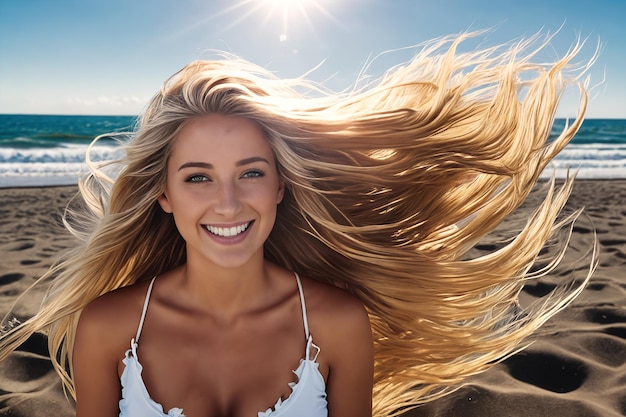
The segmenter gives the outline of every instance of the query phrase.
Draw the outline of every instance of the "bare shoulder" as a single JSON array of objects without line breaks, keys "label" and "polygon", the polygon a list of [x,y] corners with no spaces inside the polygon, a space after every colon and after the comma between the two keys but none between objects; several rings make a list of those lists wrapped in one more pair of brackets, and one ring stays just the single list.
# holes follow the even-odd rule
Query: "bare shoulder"
[{"label": "bare shoulder", "polygon": [[307,278],[302,278],[303,289],[308,309],[321,310],[317,313],[324,315],[339,316],[346,320],[361,320],[366,315],[364,306],[358,298],[347,291],[331,285]]},{"label": "bare shoulder", "polygon": [[88,304],[81,312],[72,349],[72,375],[74,382],[76,397],[76,416],[110,416],[119,414],[118,404],[121,396],[120,375],[119,371],[124,354],[130,347],[130,342],[135,333],[139,323],[148,283],[141,282],[136,284],[104,294]]},{"label": "bare shoulder", "polygon": [[353,344],[372,344],[372,339],[370,321],[365,308],[362,303],[357,297],[342,289],[310,279],[303,278],[303,287],[306,301],[307,313],[311,329],[315,339],[326,346],[338,344],[342,345],[346,343]]},{"label": "bare shoulder", "polygon": [[371,415],[374,366],[374,353],[371,327],[366,309],[358,298],[344,290],[314,281],[304,279],[303,283],[310,329],[316,345],[320,348],[318,360],[321,372],[326,374],[326,387],[329,415],[354,416]]},{"label": "bare shoulder", "polygon": [[135,334],[139,322],[143,304],[149,282],[140,282],[133,285],[115,290],[100,296],[89,303],[81,312],[76,335],[76,344],[86,343],[89,345],[98,344],[101,349],[109,350],[118,354],[121,349],[125,350],[129,345],[131,339]]}]

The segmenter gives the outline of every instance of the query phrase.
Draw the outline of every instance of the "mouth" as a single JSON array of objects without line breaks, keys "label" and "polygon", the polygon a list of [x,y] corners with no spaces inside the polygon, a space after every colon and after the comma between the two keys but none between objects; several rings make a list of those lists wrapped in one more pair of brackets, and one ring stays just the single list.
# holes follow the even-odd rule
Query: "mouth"
[{"label": "mouth", "polygon": [[223,227],[207,225],[204,225],[204,228],[212,234],[218,236],[222,237],[231,238],[239,235],[245,232],[252,223],[252,221],[250,221],[236,226],[228,227]]}]

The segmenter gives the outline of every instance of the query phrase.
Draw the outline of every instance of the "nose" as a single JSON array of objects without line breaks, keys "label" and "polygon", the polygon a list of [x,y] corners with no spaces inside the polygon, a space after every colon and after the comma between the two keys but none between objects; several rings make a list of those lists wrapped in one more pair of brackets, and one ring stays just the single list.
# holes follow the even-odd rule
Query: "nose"
[{"label": "nose", "polygon": [[240,193],[238,191],[236,185],[229,183],[221,183],[219,186],[214,206],[215,213],[227,218],[235,216],[239,211],[241,207]]}]

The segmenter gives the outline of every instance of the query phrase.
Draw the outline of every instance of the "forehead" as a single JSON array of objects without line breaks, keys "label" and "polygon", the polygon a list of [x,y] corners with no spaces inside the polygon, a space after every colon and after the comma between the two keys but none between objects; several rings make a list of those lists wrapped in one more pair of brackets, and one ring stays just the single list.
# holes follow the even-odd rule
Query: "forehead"
[{"label": "forehead", "polygon": [[242,117],[219,114],[215,113],[194,118],[187,121],[176,137],[173,143],[171,157],[175,159],[186,158],[214,157],[219,159],[232,157],[237,158],[259,155],[268,157],[274,154],[259,124],[252,120]]}]

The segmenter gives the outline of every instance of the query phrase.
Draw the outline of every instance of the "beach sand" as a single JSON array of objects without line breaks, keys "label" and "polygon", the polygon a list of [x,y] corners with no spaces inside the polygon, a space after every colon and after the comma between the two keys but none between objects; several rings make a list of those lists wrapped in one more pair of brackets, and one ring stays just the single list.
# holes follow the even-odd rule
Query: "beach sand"
[{"label": "beach sand", "polygon": [[[575,227],[566,262],[574,261],[588,251],[593,237],[591,223],[595,227],[600,249],[599,266],[589,285],[575,302],[548,322],[529,348],[468,381],[467,385],[446,397],[406,414],[413,417],[458,416],[489,417],[613,417],[626,415],[626,180],[577,180],[568,208],[585,207],[585,215]],[[57,255],[73,242],[60,223],[63,207],[75,191],[75,187],[0,189],[0,313],[6,313],[17,297],[49,267]],[[43,336],[35,335],[0,366],[0,415],[32,417],[73,416],[73,407],[65,398],[59,381],[47,357],[47,342]],[[35,313],[45,288],[37,288],[24,298],[15,311],[16,317],[23,319]],[[528,297],[538,297],[554,287],[555,277],[548,277],[529,284],[523,294]]]}]

